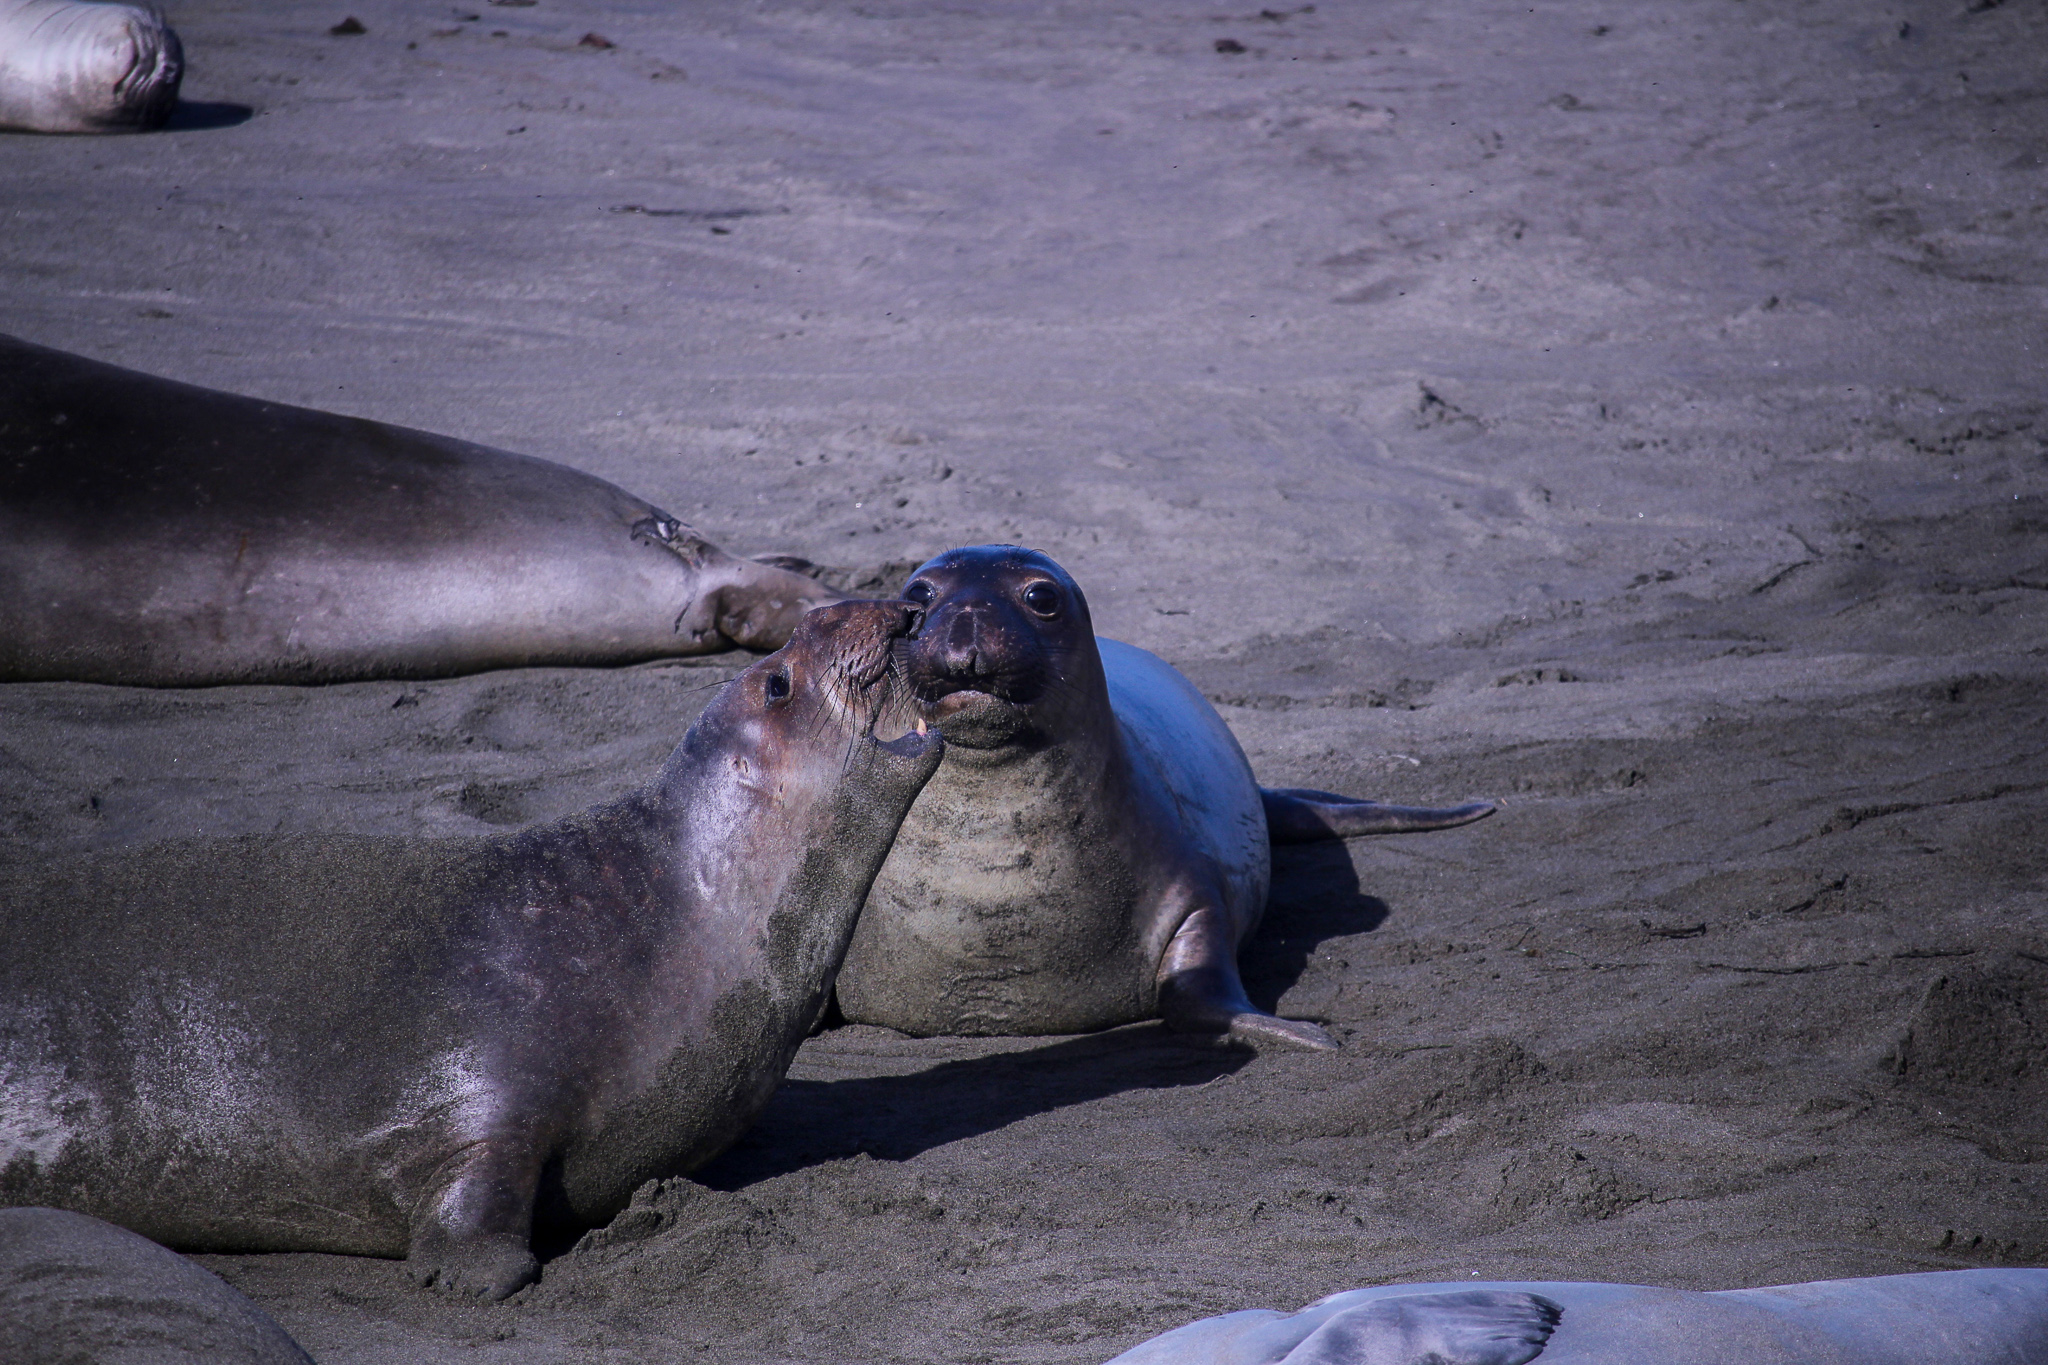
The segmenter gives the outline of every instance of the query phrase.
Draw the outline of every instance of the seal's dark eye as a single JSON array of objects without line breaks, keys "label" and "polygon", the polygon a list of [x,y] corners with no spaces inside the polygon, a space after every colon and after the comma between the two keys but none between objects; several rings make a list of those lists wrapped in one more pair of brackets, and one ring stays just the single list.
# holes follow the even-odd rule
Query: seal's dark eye
[{"label": "seal's dark eye", "polygon": [[936,592],[929,582],[918,581],[909,585],[902,594],[903,599],[920,606],[928,606],[934,597]]},{"label": "seal's dark eye", "polygon": [[1052,584],[1038,581],[1026,588],[1021,596],[1025,605],[1036,614],[1050,619],[1058,614],[1061,603],[1060,593]]},{"label": "seal's dark eye", "polygon": [[770,705],[788,701],[791,691],[790,678],[786,672],[776,672],[768,675],[765,681],[765,696]]}]

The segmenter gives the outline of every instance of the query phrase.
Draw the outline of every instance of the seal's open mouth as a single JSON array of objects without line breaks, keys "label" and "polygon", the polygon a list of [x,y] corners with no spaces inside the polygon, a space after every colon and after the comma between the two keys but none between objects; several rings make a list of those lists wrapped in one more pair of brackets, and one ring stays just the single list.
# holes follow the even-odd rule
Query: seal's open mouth
[{"label": "seal's open mouth", "polygon": [[995,692],[968,687],[951,690],[936,697],[920,696],[920,709],[935,725],[958,718],[1015,714],[1021,712],[1023,703]]},{"label": "seal's open mouth", "polygon": [[1011,705],[1027,705],[1036,699],[1042,690],[1042,681],[1037,669],[1018,669],[1001,672],[936,672],[918,666],[918,661],[913,657],[910,675],[918,700],[933,714],[942,714],[979,701],[991,701]]}]

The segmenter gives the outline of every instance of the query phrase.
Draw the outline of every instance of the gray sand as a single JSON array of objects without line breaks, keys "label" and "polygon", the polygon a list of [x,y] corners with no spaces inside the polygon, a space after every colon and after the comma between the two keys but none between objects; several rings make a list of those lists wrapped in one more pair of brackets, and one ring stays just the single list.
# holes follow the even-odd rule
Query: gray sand
[{"label": "gray sand", "polygon": [[[1465,830],[1285,852],[1271,916],[1244,956],[1254,998],[1343,1036],[1338,1055],[1232,1052],[1139,1026],[1082,1039],[918,1040],[852,1027],[811,1040],[763,1124],[698,1180],[663,1185],[506,1307],[459,1307],[406,1287],[398,1264],[308,1255],[203,1258],[327,1361],[1096,1362],[1186,1319],[1395,1279],[1612,1279],[1700,1288],[2048,1260],[2048,241],[2048,17],[2039,4],[1579,0],[1207,10],[1181,5],[893,4],[175,0],[193,104],[164,135],[0,141],[0,330],[176,378],[420,427],[572,462],[669,508],[737,552],[790,551],[876,581],[952,544],[1015,539],[1055,554],[1085,586],[1103,632],[1162,652],[1216,699],[1264,779],[1419,803],[1503,796],[1503,814]],[[546,817],[647,776],[732,660],[401,684],[151,692],[50,684],[0,688],[0,849],[17,858],[185,835],[316,828],[454,835]]]}]

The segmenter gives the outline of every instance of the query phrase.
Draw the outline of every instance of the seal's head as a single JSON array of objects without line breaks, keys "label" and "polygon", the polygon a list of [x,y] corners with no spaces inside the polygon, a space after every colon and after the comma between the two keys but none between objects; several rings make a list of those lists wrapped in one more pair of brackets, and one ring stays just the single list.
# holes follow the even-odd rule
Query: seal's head
[{"label": "seal's head", "polygon": [[[815,609],[802,619],[785,647],[755,663],[722,689],[689,732],[678,752],[678,773],[720,794],[707,808],[723,811],[722,820],[773,825],[800,845],[856,811],[904,808],[936,767],[943,747],[940,737],[911,712],[893,647],[921,623],[922,610],[903,601],[849,601]],[[877,728],[907,731],[891,741],[877,738]]]},{"label": "seal's head", "polygon": [[906,601],[924,609],[925,619],[917,633],[898,647],[907,678],[926,720],[940,728],[950,744],[967,749],[991,751],[1034,746],[1070,731],[1076,717],[1098,713],[1106,704],[1106,692],[1087,601],[1070,576],[1043,552],[998,544],[954,549],[929,561],[915,572],[902,592]]}]

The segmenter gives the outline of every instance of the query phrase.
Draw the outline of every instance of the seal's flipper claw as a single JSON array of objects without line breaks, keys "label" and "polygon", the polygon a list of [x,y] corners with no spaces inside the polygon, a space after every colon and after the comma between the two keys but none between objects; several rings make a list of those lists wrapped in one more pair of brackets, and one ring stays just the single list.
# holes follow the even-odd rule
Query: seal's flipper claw
[{"label": "seal's flipper claw", "polygon": [[1372,1300],[1332,1314],[1280,1360],[1279,1365],[1357,1365],[1361,1362],[1390,1365],[1523,1365],[1540,1355],[1563,1313],[1557,1304],[1541,1296],[1515,1291],[1477,1290],[1465,1292],[1409,1295]]},{"label": "seal's flipper claw", "polygon": [[1254,1010],[1231,1016],[1228,1031],[1230,1038],[1258,1047],[1271,1043],[1276,1043],[1318,1051],[1340,1050],[1341,1044],[1324,1028],[1308,1021],[1286,1019]]},{"label": "seal's flipper claw", "polygon": [[413,1248],[406,1265],[415,1284],[461,1298],[476,1298],[499,1303],[538,1278],[539,1266],[523,1235],[503,1235],[465,1240],[431,1239]]},{"label": "seal's flipper claw", "polygon": [[820,567],[812,561],[800,556],[777,553],[768,553],[749,556],[752,562],[801,574],[805,576],[815,578],[819,576]]},{"label": "seal's flipper claw", "polygon": [[1307,842],[1382,834],[1448,829],[1480,820],[1499,809],[1490,802],[1476,802],[1449,808],[1427,808],[1396,806],[1310,789],[1260,789],[1272,844]]}]

